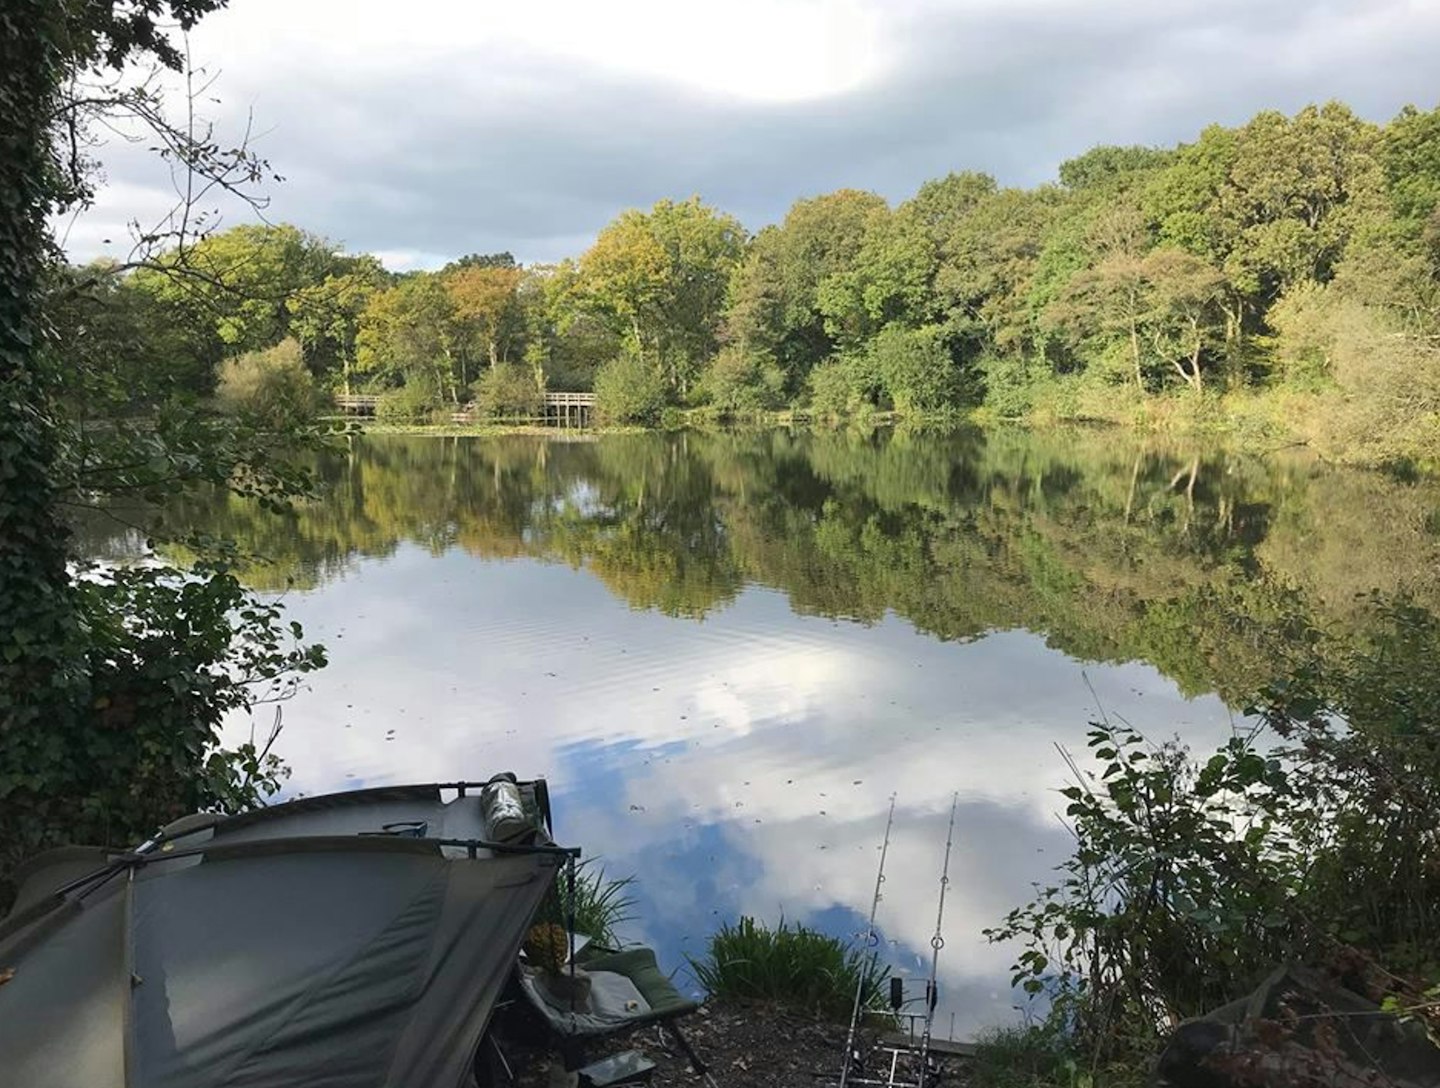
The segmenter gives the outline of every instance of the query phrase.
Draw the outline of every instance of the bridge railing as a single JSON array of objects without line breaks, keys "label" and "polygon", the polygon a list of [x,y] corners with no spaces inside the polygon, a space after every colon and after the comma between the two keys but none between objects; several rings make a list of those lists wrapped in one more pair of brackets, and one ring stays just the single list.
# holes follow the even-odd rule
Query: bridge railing
[{"label": "bridge railing", "polygon": [[[595,393],[575,392],[552,392],[545,394],[542,419],[554,416],[561,422],[582,421],[595,409],[596,397]],[[334,394],[333,401],[339,410],[346,413],[369,415],[374,415],[381,398],[376,394]],[[452,421],[458,423],[472,422],[475,416],[475,406],[473,402],[463,406],[451,414]]]}]

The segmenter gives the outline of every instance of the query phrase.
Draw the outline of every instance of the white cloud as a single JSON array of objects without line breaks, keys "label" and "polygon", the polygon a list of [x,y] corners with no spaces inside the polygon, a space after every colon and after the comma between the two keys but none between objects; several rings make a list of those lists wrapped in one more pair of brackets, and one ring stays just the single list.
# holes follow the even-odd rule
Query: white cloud
[{"label": "white cloud", "polygon": [[[903,200],[924,180],[955,169],[986,169],[1006,182],[1030,184],[1052,176],[1059,161],[1100,142],[1175,143],[1212,121],[1237,124],[1264,107],[1286,109],[1338,96],[1379,121],[1408,101],[1435,105],[1434,56],[1440,52],[1440,5],[1394,0],[1361,4],[1299,0],[1179,0],[1161,5],[1119,0],[707,0],[679,5],[652,0],[555,0],[517,5],[428,0],[396,18],[393,6],[337,0],[244,0],[201,21],[192,38],[195,60],[218,74],[222,132],[233,136],[253,108],[261,150],[289,181],[273,188],[270,214],[362,249],[417,253],[416,268],[473,251],[511,250],[523,261],[575,255],[618,210],[697,192],[756,228],[779,217],[795,197],[853,185]],[[72,253],[87,258],[166,186],[164,176],[123,150],[109,167],[117,187],[72,236]]]},{"label": "white cloud", "polygon": [[435,71],[474,89],[523,94],[536,89],[523,73],[526,62],[559,62],[575,68],[661,82],[718,96],[756,102],[799,101],[855,90],[881,74],[885,67],[884,6],[874,0],[713,0],[677,6],[662,0],[599,4],[578,0],[546,0],[518,5],[476,4],[462,0],[431,1],[415,11],[416,18],[396,19],[393,6],[337,0],[309,0],[301,6],[285,0],[250,0],[206,19],[192,35],[197,54],[221,58],[224,67],[286,68],[372,79],[416,69]]},{"label": "white cloud", "polygon": [[801,922],[839,910],[861,920],[869,908],[888,797],[899,795],[880,927],[893,944],[886,957],[913,974],[933,932],[946,817],[952,794],[960,798],[942,967],[947,1004],[962,1031],[1005,1015],[1012,1000],[1004,981],[1014,950],[988,945],[980,934],[1044,877],[1066,839],[1055,815],[1066,770],[1053,745],[1079,747],[1095,701],[1145,727],[1178,730],[1200,748],[1225,736],[1229,715],[1215,698],[1187,702],[1163,676],[1140,664],[1081,667],[1031,634],[1010,631],[966,644],[937,642],[896,619],[869,626],[791,615],[784,595],[754,587],[702,624],[624,609],[590,574],[535,562],[481,563],[455,550],[438,557],[404,544],[390,560],[360,564],[348,578],[291,602],[310,635],[329,642],[334,660],[288,708],[281,751],[295,769],[294,789],[317,793],[358,784],[484,777],[500,769],[547,776],[556,799],[559,836],[605,858],[612,872],[639,874],[645,907],[636,936],[703,938],[711,924],[739,913]]}]

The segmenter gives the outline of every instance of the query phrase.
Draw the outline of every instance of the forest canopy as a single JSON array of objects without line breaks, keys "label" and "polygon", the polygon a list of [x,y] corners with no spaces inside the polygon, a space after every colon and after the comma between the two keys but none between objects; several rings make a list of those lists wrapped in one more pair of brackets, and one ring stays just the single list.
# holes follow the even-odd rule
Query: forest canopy
[{"label": "forest canopy", "polygon": [[667,404],[735,417],[790,407],[828,418],[880,412],[929,415],[975,410],[996,419],[1162,421],[1170,414],[1238,416],[1342,455],[1378,463],[1440,456],[1440,112],[1408,108],[1382,126],[1333,101],[1289,116],[1268,110],[1236,129],[1213,125],[1177,148],[1097,147],[1059,166],[1057,181],[1031,189],[1004,188],[986,174],[965,171],[927,182],[897,206],[870,192],[847,190],[797,200],[782,221],[751,234],[736,218],[693,197],[620,213],[582,254],[555,264],[518,264],[510,253],[468,255],[435,272],[389,273],[378,260],[292,226],[239,226],[190,246],[185,259],[205,275],[171,276],[159,265],[106,279],[56,319],[73,351],[102,351],[142,400],[149,370],[180,376],[194,395],[210,396],[226,359],[294,341],[318,390],[383,393],[394,400],[392,418],[419,419],[479,399],[489,416],[524,410],[543,390],[600,390],[611,420],[650,421]]}]

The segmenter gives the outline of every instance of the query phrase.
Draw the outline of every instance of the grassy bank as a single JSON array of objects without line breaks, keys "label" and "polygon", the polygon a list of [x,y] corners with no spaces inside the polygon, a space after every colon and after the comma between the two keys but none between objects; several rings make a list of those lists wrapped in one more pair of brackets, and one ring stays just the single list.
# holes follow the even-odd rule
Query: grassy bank
[{"label": "grassy bank", "polygon": [[725,924],[711,937],[705,956],[690,961],[692,971],[710,996],[733,1001],[768,1003],[835,1022],[848,1022],[858,993],[864,1009],[884,1012],[883,990],[890,971],[868,954],[836,938],[799,926],[789,926],[783,919],[774,928],[744,916],[734,925]]},{"label": "grassy bank", "polygon": [[592,436],[602,434],[630,434],[643,433],[652,429],[633,425],[622,425],[576,428],[564,428],[526,421],[471,423],[391,423],[351,417],[332,417],[335,421],[355,423],[361,433],[372,435],[399,435],[445,437],[489,437],[523,435],[552,438],[568,436]]},{"label": "grassy bank", "polygon": [[348,419],[368,434],[452,436],[535,436],[632,434],[671,429],[789,428],[866,430],[887,427],[941,431],[963,426],[1016,427],[1039,430],[1075,427],[1111,427],[1142,435],[1159,435],[1221,442],[1238,450],[1263,454],[1303,446],[1327,462],[1429,473],[1440,472],[1440,416],[1400,430],[1353,419],[1337,395],[1279,390],[1192,394],[1188,392],[1137,401],[1115,396],[1113,390],[1063,389],[1036,401],[1023,414],[1006,416],[987,408],[920,413],[868,410],[839,417],[796,408],[723,414],[710,408],[669,409],[657,425],[617,424],[565,429],[529,421],[464,423],[398,423]]}]

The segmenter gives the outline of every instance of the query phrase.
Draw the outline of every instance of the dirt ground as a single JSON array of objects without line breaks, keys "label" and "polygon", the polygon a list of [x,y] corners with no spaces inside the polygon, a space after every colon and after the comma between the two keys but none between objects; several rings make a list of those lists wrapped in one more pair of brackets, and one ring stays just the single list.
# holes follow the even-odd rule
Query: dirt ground
[{"label": "dirt ground", "polygon": [[[845,1028],[766,1006],[709,1005],[681,1021],[681,1030],[708,1069],[704,1076],[695,1073],[671,1036],[652,1025],[587,1047],[583,1058],[588,1063],[623,1050],[636,1050],[657,1064],[650,1084],[662,1088],[819,1088],[835,1083],[845,1047]],[[515,1067],[519,1088],[556,1088],[563,1083],[559,1058],[533,1046],[511,1043],[506,1052]],[[953,1061],[948,1069],[942,1063],[940,1084],[964,1084],[955,1077],[960,1071]],[[881,1081],[889,1069],[889,1055],[874,1058]]]}]

